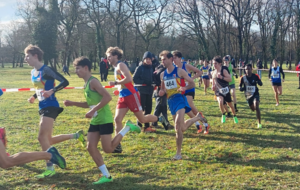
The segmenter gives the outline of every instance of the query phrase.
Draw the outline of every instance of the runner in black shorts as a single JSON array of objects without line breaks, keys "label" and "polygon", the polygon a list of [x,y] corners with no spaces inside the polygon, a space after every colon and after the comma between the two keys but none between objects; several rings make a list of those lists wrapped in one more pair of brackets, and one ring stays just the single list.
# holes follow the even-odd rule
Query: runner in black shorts
[{"label": "runner in black shorts", "polygon": [[261,121],[261,116],[259,106],[260,99],[259,94],[259,89],[257,88],[257,84],[261,86],[262,86],[262,82],[258,75],[252,73],[252,66],[251,64],[247,64],[245,68],[246,75],[245,73],[245,75],[241,77],[240,83],[239,85],[240,91],[245,91],[245,96],[247,100],[248,104],[252,111],[256,110],[256,115],[258,122],[258,128],[262,128]]},{"label": "runner in black shorts", "polygon": [[235,110],[232,101],[229,89],[229,83],[232,79],[226,66],[222,66],[222,58],[219,56],[215,56],[213,59],[213,64],[215,68],[215,69],[212,74],[213,81],[212,90],[215,91],[219,105],[221,111],[223,115],[222,116],[221,123],[225,123],[226,119],[224,105],[224,101],[226,101],[231,109],[232,112],[234,117],[234,123],[238,123],[238,120],[235,114]]}]

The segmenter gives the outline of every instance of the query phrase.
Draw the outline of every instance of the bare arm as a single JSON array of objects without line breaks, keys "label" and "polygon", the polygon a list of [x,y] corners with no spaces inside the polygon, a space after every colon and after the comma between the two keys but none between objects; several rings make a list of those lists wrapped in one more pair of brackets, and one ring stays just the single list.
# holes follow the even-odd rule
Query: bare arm
[{"label": "bare arm", "polygon": [[163,71],[160,75],[161,83],[161,87],[159,92],[159,96],[163,96],[166,92],[166,90],[165,85],[163,79],[164,73]]},{"label": "bare arm", "polygon": [[119,80],[117,80],[117,84],[126,84],[132,81],[133,80],[129,70],[127,66],[124,63],[120,62],[117,67],[117,69],[124,77],[123,79]]},{"label": "bare arm", "polygon": [[195,67],[189,64],[186,64],[186,68],[188,72],[192,71],[196,73],[192,78],[193,80],[200,77],[202,75],[202,71],[201,71]]},{"label": "bare arm", "polygon": [[228,71],[224,69],[223,72],[224,77],[219,74],[218,75],[217,77],[220,79],[227,81],[227,82],[231,82],[232,81],[232,77],[231,76],[228,72]]}]

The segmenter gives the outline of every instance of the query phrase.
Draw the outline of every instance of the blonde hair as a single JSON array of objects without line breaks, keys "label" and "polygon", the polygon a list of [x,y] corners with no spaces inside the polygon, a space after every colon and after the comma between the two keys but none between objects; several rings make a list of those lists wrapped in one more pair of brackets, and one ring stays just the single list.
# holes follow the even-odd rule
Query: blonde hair
[{"label": "blonde hair", "polygon": [[43,60],[43,55],[44,53],[38,46],[30,44],[24,49],[24,53],[26,54],[30,53],[32,56],[36,55],[38,56],[38,60],[41,61]]},{"label": "blonde hair", "polygon": [[106,52],[107,55],[109,53],[113,56],[117,55],[118,56],[118,60],[120,60],[122,58],[123,54],[123,50],[116,46],[117,47],[109,47]]}]

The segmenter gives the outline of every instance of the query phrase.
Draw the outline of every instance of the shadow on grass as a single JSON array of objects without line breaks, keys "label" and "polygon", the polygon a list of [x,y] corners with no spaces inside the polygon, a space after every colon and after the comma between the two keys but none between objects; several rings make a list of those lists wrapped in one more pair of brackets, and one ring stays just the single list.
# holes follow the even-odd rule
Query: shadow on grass
[{"label": "shadow on grass", "polygon": [[99,189],[120,190],[124,190],[128,189],[133,190],[145,190],[149,189],[158,190],[173,190],[177,189],[184,190],[196,190],[196,188],[189,188],[181,186],[172,186],[168,185],[164,186],[152,185],[151,181],[155,182],[168,179],[160,176],[154,176],[147,173],[144,173],[137,171],[132,170],[126,173],[132,173],[135,175],[139,175],[139,177],[134,177],[128,176],[120,178],[114,178],[113,183],[107,183],[99,185],[91,185],[94,180],[92,177],[87,177],[87,175],[97,175],[94,170],[91,170],[86,172],[78,174],[71,173],[67,173],[63,175],[61,174],[57,174],[51,178],[47,178],[40,180],[36,180],[34,179],[21,182],[0,185],[1,190],[4,189],[14,189],[18,187],[22,187],[29,186],[34,188],[39,189],[43,186],[46,188],[45,186],[51,186],[51,188],[74,189]]}]

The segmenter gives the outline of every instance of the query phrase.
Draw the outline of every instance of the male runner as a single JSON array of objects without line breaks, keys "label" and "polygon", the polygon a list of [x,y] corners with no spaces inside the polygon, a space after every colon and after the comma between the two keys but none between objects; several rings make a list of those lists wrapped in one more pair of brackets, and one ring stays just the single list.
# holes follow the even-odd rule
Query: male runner
[{"label": "male runner", "polygon": [[[122,128],[122,122],[129,109],[134,113],[140,123],[144,123],[155,122],[160,121],[166,128],[168,124],[164,116],[158,117],[154,115],[144,115],[141,105],[140,100],[139,94],[137,90],[133,85],[133,80],[130,72],[128,68],[124,63],[120,61],[123,55],[123,51],[117,47],[109,47],[106,52],[107,58],[109,62],[115,69],[115,82],[109,82],[109,86],[120,85],[119,90],[119,98],[117,103],[114,121],[116,126],[116,130],[115,134],[118,134]],[[122,148],[120,143],[115,149],[114,153],[122,153]],[[132,122],[128,121],[127,124],[133,124]]]},{"label": "male runner", "polygon": [[[199,111],[195,117],[184,121],[184,117],[185,113],[192,111],[187,101],[187,97],[180,93],[183,92],[194,87],[195,85],[194,81],[189,77],[187,72],[180,68],[176,67],[172,64],[173,60],[173,55],[168,51],[161,51],[160,56],[162,63],[167,69],[161,74],[161,89],[159,92],[159,96],[164,96],[162,95],[167,94],[169,108],[173,117],[174,123],[175,123],[176,137],[177,152],[173,159],[178,160],[182,159],[181,152],[181,148],[183,140],[183,132],[185,131],[194,123],[201,120],[202,122],[207,123],[207,121]],[[183,88],[181,82],[182,77],[189,84]]]},{"label": "male runner", "polygon": [[[66,164],[65,160],[59,153],[55,147],[51,147],[45,152],[21,152],[11,156],[7,156],[4,144],[0,139],[0,167],[4,169],[6,169],[15,166],[39,160],[49,160],[54,164],[58,165],[60,168],[64,169],[66,168]],[[0,91],[0,97],[3,93],[2,89],[1,88]]]},{"label": "male runner", "polygon": [[240,91],[245,91],[245,96],[249,106],[252,111],[256,110],[256,115],[258,122],[258,128],[262,128],[261,121],[261,116],[259,106],[260,97],[259,96],[259,89],[257,88],[257,84],[261,86],[263,85],[261,80],[258,75],[259,74],[253,74],[252,71],[252,66],[251,64],[247,64],[245,70],[246,74],[245,75],[241,77],[240,83],[239,85]]},{"label": "male runner", "polygon": [[234,76],[237,74],[234,72],[234,70],[230,61],[232,61],[229,59],[231,59],[229,55],[228,55],[223,58],[224,64],[228,69],[232,79],[230,83],[229,81],[229,87],[231,95],[232,95],[234,104],[235,112],[238,112],[237,105],[236,93],[235,86],[235,80]]},{"label": "male runner", "polygon": [[[176,50],[172,52],[173,56],[173,61],[174,63],[177,67],[182,69],[188,73],[189,77],[191,77],[191,76],[190,72],[192,71],[196,73],[192,78],[192,80],[193,80],[200,77],[202,73],[203,72],[193,66],[184,62],[181,62],[182,58],[182,53]],[[186,90],[184,94],[186,96],[188,103],[192,110],[191,111],[186,114],[191,118],[195,117],[199,112],[193,102],[193,100],[195,96],[195,88],[191,88],[191,89]],[[201,133],[202,131],[202,127],[198,121],[196,121],[197,133]],[[208,134],[209,132],[209,126],[208,124],[205,128],[204,134]],[[188,85],[188,83],[189,82],[185,81],[186,85]]]},{"label": "male runner", "polygon": [[212,88],[213,92],[214,90],[217,97],[218,103],[219,103],[219,107],[222,113],[221,123],[225,123],[226,119],[224,105],[224,101],[226,101],[229,106],[230,107],[233,114],[234,122],[234,123],[238,123],[238,120],[235,114],[235,111],[233,106],[231,97],[229,89],[229,83],[232,79],[232,77],[230,76],[228,68],[226,66],[222,66],[222,58],[219,56],[215,56],[213,59],[213,64],[215,69],[212,74],[213,83]]},{"label": "male runner", "polygon": [[112,98],[108,91],[102,86],[98,79],[97,79],[91,75],[92,64],[88,58],[84,57],[80,57],[75,59],[73,63],[76,69],[76,74],[85,81],[84,94],[87,102],[75,102],[67,100],[63,102],[67,106],[75,106],[85,108],[90,108],[90,111],[87,112],[85,116],[87,118],[92,118],[88,132],[87,138],[88,138],[87,148],[91,156],[99,169],[103,175],[98,181],[93,183],[94,185],[110,182],[113,180],[108,171],[101,154],[97,147],[99,140],[101,140],[102,147],[105,153],[109,153],[113,152],[116,147],[120,142],[125,134],[130,130],[140,132],[141,130],[139,127],[126,123],[126,126],[118,133],[112,141],[111,135],[114,129],[113,124],[113,119],[111,111],[108,103],[112,100]]},{"label": "male runner", "polygon": [[[25,55],[25,60],[28,64],[34,68],[31,72],[31,79],[36,90],[36,93],[27,100],[31,103],[35,103],[34,102],[37,97],[39,101],[40,126],[38,139],[43,151],[45,151],[50,148],[51,145],[64,141],[71,139],[78,139],[84,145],[84,140],[83,136],[82,131],[78,131],[77,133],[71,134],[58,135],[53,137],[52,136],[54,121],[59,114],[64,110],[60,107],[55,95],[56,92],[63,89],[64,87],[68,86],[69,82],[60,74],[55,71],[42,63],[43,56],[43,52],[38,46],[34,46],[30,44],[30,45],[26,47],[24,51]],[[38,178],[42,178],[54,176],[55,172],[52,161],[47,161],[46,171],[41,174],[36,176]],[[57,86],[55,86],[55,80],[57,80],[61,83]]]}]

